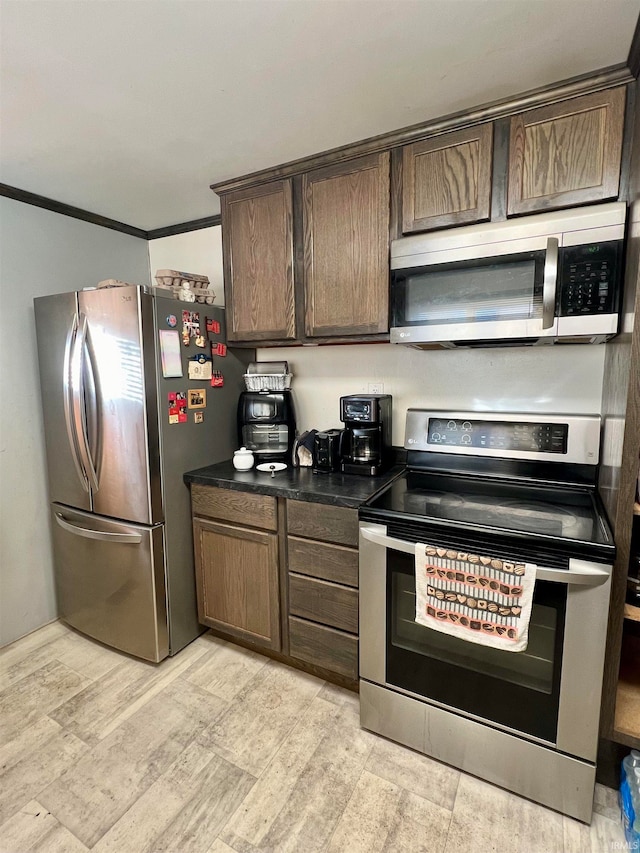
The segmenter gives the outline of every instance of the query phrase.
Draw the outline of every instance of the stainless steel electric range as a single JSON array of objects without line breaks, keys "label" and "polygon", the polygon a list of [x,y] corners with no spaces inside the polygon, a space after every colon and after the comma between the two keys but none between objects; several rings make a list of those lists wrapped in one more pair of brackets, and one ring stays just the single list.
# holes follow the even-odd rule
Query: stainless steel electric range
[{"label": "stainless steel electric range", "polygon": [[[591,819],[611,572],[615,554],[613,537],[596,489],[600,440],[600,417],[408,410],[404,445],[408,452],[406,472],[360,509],[360,691],[361,726],[585,822]],[[519,653],[490,648],[441,633],[416,622],[415,542],[537,565],[527,648]]]}]

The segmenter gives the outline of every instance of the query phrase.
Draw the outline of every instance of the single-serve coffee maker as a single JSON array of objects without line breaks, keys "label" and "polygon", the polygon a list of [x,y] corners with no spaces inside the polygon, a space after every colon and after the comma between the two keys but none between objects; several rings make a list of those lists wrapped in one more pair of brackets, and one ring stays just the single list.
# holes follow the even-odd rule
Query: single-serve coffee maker
[{"label": "single-serve coffee maker", "polygon": [[392,445],[392,397],[388,395],[352,395],[340,397],[340,418],[345,425],[341,448],[341,472],[374,476],[380,474],[391,465]]}]

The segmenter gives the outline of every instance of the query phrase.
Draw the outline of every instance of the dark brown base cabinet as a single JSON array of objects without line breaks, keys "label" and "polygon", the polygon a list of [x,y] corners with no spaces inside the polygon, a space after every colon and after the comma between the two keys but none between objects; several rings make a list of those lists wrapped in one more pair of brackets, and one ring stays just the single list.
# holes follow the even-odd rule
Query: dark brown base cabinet
[{"label": "dark brown base cabinet", "polygon": [[224,635],[272,654],[278,659],[344,685],[355,686],[358,678],[358,523],[356,509],[330,506],[194,484],[191,488],[197,593],[200,622]]},{"label": "dark brown base cabinet", "polygon": [[[278,542],[275,498],[194,485],[192,491],[194,547],[199,621],[205,625],[275,651],[281,651]],[[264,526],[271,529],[254,529]]]},{"label": "dark brown base cabinet", "polygon": [[358,678],[358,523],[357,510],[289,500],[287,504],[288,595],[289,605],[289,652],[292,657],[322,666],[353,680]]}]

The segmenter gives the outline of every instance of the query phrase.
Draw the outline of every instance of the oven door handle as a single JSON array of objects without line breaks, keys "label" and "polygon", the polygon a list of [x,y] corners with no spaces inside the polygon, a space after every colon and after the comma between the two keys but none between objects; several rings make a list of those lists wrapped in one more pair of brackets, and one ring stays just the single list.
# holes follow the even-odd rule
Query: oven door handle
[{"label": "oven door handle", "polygon": [[374,544],[380,545],[389,549],[399,551],[413,555],[415,555],[415,543],[393,538],[383,534],[374,528],[362,525],[360,528],[360,534],[366,539]]},{"label": "oven door handle", "polygon": [[[569,570],[563,569],[557,569],[538,566],[536,570],[536,579],[573,585],[596,586],[603,584],[610,578],[610,572],[605,568],[600,568],[596,564],[576,559],[569,559]],[[387,536],[375,527],[360,525],[360,533],[366,540],[383,547],[413,555],[415,554],[415,543],[402,540]]]}]

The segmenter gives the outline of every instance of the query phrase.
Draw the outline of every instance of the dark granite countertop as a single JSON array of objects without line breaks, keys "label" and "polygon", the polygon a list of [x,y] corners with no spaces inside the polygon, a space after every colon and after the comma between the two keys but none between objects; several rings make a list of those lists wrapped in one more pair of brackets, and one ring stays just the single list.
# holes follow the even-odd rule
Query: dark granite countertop
[{"label": "dark granite countertop", "polygon": [[284,470],[273,474],[260,472],[254,469],[247,471],[237,471],[230,460],[184,473],[184,482],[276,496],[292,499],[353,508],[357,508],[368,499],[386,486],[402,472],[404,466],[396,465],[384,474],[376,477],[337,473],[323,474],[313,474],[311,468],[294,468],[289,466]]}]

